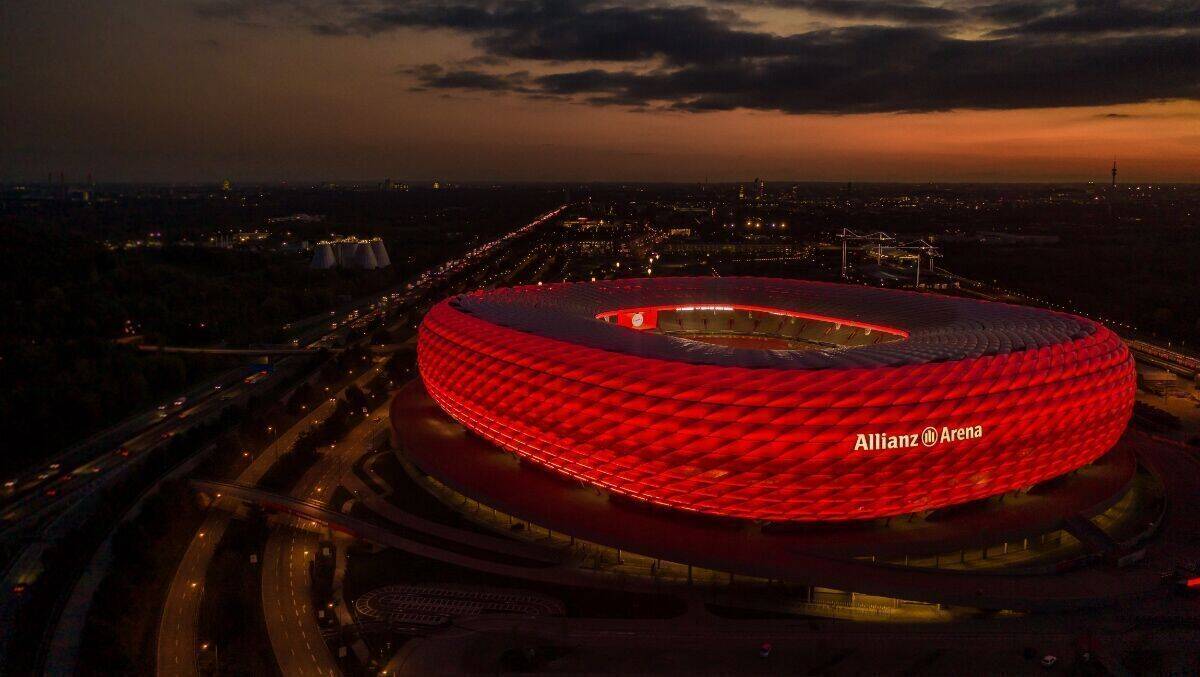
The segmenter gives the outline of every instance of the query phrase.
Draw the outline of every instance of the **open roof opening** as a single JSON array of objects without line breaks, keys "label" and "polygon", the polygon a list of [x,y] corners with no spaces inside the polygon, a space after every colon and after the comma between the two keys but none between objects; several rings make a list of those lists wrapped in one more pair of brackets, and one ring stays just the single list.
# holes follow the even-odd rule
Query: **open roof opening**
[{"label": "open roof opening", "polygon": [[739,349],[780,350],[825,350],[863,346],[902,340],[908,335],[902,330],[854,321],[779,309],[733,305],[680,305],[606,311],[597,315],[597,319],[627,327],[632,330],[664,334],[698,342]]}]

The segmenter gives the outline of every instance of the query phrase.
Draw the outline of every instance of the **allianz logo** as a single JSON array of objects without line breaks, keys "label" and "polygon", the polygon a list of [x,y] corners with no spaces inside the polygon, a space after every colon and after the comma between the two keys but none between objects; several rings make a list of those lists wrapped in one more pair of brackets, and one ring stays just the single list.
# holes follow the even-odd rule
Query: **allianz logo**
[{"label": "allianz logo", "polygon": [[854,447],[854,451],[873,451],[915,448],[919,446],[930,447],[940,444],[983,438],[984,431],[981,425],[954,427],[944,426],[940,429],[930,426],[918,433],[906,434],[872,433],[857,433]]}]

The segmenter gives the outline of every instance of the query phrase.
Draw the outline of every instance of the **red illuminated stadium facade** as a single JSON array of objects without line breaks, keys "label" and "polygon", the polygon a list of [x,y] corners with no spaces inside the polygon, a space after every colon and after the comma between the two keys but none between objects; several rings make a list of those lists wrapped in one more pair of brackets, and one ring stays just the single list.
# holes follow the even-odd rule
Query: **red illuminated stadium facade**
[{"label": "red illuminated stadium facade", "polygon": [[1131,414],[1135,384],[1132,358],[1121,339],[1098,323],[1061,313],[954,297],[794,280],[747,278],[664,278],[520,287],[460,295],[434,306],[419,329],[418,365],[425,388],[437,405],[466,428],[529,463],[636,501],[707,515],[777,522],[866,520],[950,506],[1045,482],[1104,456],[1122,434]]}]

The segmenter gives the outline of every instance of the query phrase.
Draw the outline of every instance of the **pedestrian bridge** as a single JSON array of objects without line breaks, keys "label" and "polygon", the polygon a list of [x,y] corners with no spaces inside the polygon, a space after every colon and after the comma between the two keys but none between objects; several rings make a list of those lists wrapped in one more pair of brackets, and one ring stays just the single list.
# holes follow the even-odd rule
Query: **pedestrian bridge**
[{"label": "pedestrian bridge", "polygon": [[394,508],[383,513],[392,524],[381,525],[334,510],[316,501],[291,497],[240,483],[194,479],[188,483],[197,492],[217,498],[231,498],[244,503],[257,505],[268,511],[286,513],[375,544],[413,552],[434,559],[443,559],[446,550],[479,558],[501,561],[518,568],[525,567],[541,568],[561,564],[561,555],[525,544],[467,531],[435,523]]},{"label": "pedestrian bridge", "polygon": [[269,511],[286,513],[324,525],[333,530],[383,545],[393,545],[387,537],[387,530],[361,519],[333,510],[318,502],[279,494],[248,485],[230,482],[194,479],[188,483],[197,492],[217,498],[230,498],[246,503],[257,505]]},{"label": "pedestrian bridge", "polygon": [[142,345],[137,348],[145,352],[177,353],[188,354],[236,355],[255,356],[282,356],[304,354],[314,354],[322,351],[331,352],[342,352],[342,348],[333,347],[327,348],[278,345],[238,348],[232,347],[168,346]]}]

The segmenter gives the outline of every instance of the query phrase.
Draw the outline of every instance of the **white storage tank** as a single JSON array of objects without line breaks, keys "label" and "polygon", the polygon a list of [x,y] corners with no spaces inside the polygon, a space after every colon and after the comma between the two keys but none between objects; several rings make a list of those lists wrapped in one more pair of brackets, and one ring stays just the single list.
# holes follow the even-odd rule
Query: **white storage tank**
[{"label": "white storage tank", "polygon": [[390,260],[383,241],[381,238],[375,238],[370,241],[377,267],[382,268],[390,266]]},{"label": "white storage tank", "polygon": [[310,267],[314,269],[329,269],[335,267],[338,263],[334,253],[333,248],[329,242],[320,242],[317,246],[310,264]]},{"label": "white storage tank", "polygon": [[378,267],[371,244],[364,241],[357,244],[353,262],[355,267],[367,270],[372,270]]}]

